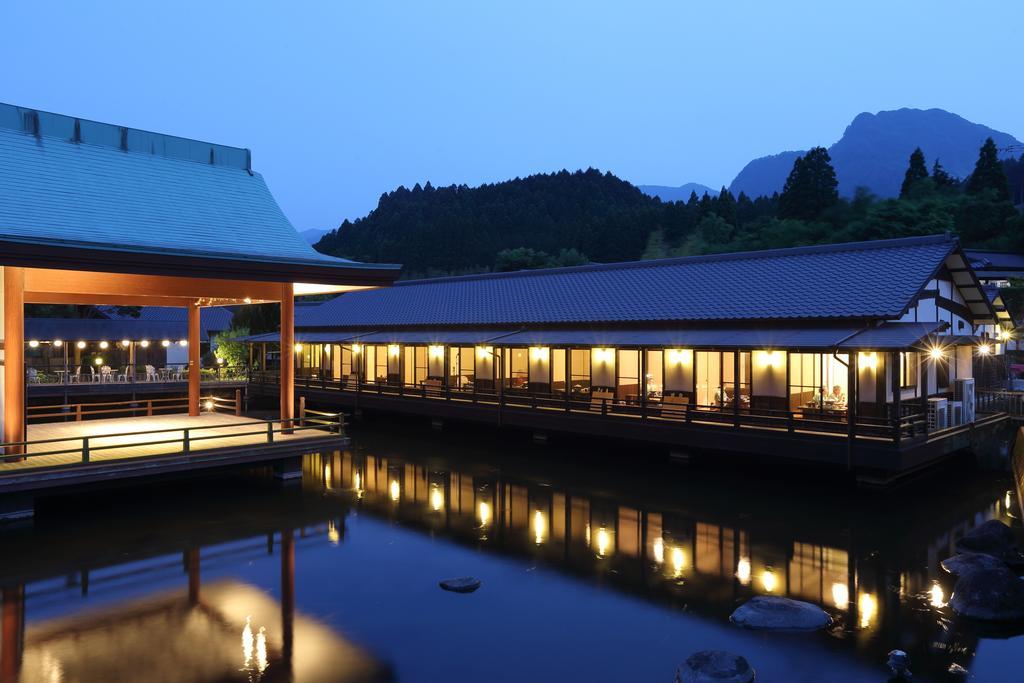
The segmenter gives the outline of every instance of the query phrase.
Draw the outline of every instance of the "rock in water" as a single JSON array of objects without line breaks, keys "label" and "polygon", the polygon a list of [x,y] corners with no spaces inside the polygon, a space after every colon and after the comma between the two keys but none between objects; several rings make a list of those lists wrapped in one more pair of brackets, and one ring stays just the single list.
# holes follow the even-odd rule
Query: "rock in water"
[{"label": "rock in water", "polygon": [[816,630],[826,627],[831,623],[831,617],[819,607],[813,604],[781,597],[767,596],[758,596],[749,600],[734,611],[730,618],[733,623],[744,628],[757,629],[807,631]]},{"label": "rock in water", "polygon": [[963,666],[956,663],[951,663],[946,672],[954,676],[962,677],[966,677],[970,672]]},{"label": "rock in water", "polygon": [[481,585],[481,581],[473,577],[460,577],[456,578],[443,580],[439,582],[439,586],[446,591],[461,593],[470,593],[476,591]]},{"label": "rock in water", "polygon": [[973,552],[987,554],[1000,559],[1013,569],[1024,569],[1024,554],[1017,545],[1015,536],[1008,526],[997,520],[988,520],[968,532],[956,542],[955,547],[957,553]]},{"label": "rock in water", "polygon": [[888,666],[896,678],[896,680],[910,680],[912,675],[909,669],[909,657],[906,652],[899,650],[893,650],[888,653],[887,667]]},{"label": "rock in water", "polygon": [[956,582],[950,605],[957,613],[970,618],[987,621],[1015,621],[1024,620],[1024,582],[1010,569],[1004,567],[991,569],[979,569],[961,576]]},{"label": "rock in water", "polygon": [[953,575],[959,577],[971,572],[981,569],[993,569],[1006,568],[1007,566],[1001,559],[984,553],[965,552],[943,560],[941,565],[944,570]]},{"label": "rock in water", "polygon": [[677,669],[676,679],[677,683],[749,683],[755,680],[755,672],[744,657],[729,652],[716,650],[699,651],[691,656]]}]

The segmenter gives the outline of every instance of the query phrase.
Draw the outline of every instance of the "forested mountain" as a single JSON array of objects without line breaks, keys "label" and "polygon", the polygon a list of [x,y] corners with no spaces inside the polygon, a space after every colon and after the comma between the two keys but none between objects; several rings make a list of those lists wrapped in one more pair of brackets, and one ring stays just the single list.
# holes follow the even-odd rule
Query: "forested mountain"
[{"label": "forested mountain", "polygon": [[471,188],[464,185],[434,188],[430,183],[410,189],[402,187],[381,196],[377,208],[365,217],[352,222],[347,221],[321,239],[315,247],[323,252],[361,260],[404,263],[406,277],[489,270],[499,266],[498,252],[526,247],[545,256],[526,259],[529,264],[546,265],[561,258],[568,263],[582,260],[581,253],[598,262],[640,258],[652,228],[657,225],[664,206],[629,183],[610,174],[590,169],[583,171],[542,174]]},{"label": "forested mountain", "polygon": [[[953,176],[966,177],[973,168],[979,146],[988,138],[992,138],[1000,150],[1021,145],[1013,136],[967,120],[955,114],[939,109],[924,110],[904,108],[875,114],[865,113],[858,115],[846,129],[841,139],[828,148],[839,183],[838,190],[843,197],[851,198],[861,186],[879,197],[888,198],[898,196],[908,155],[916,148],[921,148],[929,165],[937,160]],[[735,196],[742,192],[752,197],[771,194],[781,190],[794,160],[805,152],[783,152],[779,154],[753,160],[744,167],[729,186]],[[1011,152],[1005,151],[1000,154],[1003,158],[1011,156]]]},{"label": "forested mountain", "polygon": [[903,161],[900,198],[881,200],[863,192],[850,199],[840,197],[837,173],[825,148],[816,148],[794,159],[781,193],[753,199],[741,192],[737,197],[724,188],[718,196],[691,194],[686,202],[661,202],[613,175],[594,170],[537,175],[474,188],[464,186],[400,188],[382,196],[376,210],[325,235],[315,248],[326,253],[360,260],[404,263],[404,278],[604,262],[950,232],[958,233],[966,246],[1024,252],[1024,217],[1014,205],[1024,203],[1024,157],[1000,161],[996,144],[990,140],[976,152],[972,173],[961,181],[937,163],[926,164],[924,153],[917,149]]},{"label": "forested mountain", "polygon": [[656,197],[664,202],[683,201],[687,201],[690,195],[695,192],[699,197],[706,193],[712,196],[717,196],[718,191],[700,183],[690,182],[677,187],[672,186],[654,185],[638,185],[638,188],[647,195],[652,197]]}]

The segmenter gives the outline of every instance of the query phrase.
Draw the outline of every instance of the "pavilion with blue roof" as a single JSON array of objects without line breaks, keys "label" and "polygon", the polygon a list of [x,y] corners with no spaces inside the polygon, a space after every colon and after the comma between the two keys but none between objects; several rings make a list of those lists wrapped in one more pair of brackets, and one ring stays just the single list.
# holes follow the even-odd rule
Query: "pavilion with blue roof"
[{"label": "pavilion with blue roof", "polygon": [[[299,236],[277,204],[261,175],[253,170],[250,151],[0,103],[0,265],[3,269],[4,364],[3,379],[3,437],[8,455],[26,447],[24,345],[24,304],[68,304],[173,307],[186,311],[190,415],[199,416],[200,308],[266,302],[280,302],[282,338],[291,336],[295,296],[388,286],[398,276],[398,265],[358,263],[317,253]],[[281,394],[281,420],[292,419],[294,398],[286,371]]]}]

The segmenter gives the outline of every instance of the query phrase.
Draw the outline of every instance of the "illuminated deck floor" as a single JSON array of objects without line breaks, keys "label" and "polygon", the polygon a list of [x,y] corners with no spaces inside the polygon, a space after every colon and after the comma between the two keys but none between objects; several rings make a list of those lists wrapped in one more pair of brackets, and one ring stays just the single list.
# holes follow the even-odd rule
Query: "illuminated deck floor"
[{"label": "illuminated deck floor", "polygon": [[[34,443],[29,446],[27,459],[6,463],[0,456],[0,474],[20,470],[82,464],[82,439],[88,436],[90,451],[89,463],[98,463],[151,456],[182,454],[183,429],[190,429],[190,453],[206,450],[232,448],[249,445],[267,445],[266,423],[256,419],[217,413],[206,413],[196,417],[180,414],[50,423],[27,426],[28,441],[58,439],[44,443]],[[306,429],[289,434],[273,433],[274,443],[293,442],[297,440],[323,438],[329,433],[320,429]],[[35,454],[71,450],[67,453],[31,456]],[[171,430],[140,434],[155,430]]]}]

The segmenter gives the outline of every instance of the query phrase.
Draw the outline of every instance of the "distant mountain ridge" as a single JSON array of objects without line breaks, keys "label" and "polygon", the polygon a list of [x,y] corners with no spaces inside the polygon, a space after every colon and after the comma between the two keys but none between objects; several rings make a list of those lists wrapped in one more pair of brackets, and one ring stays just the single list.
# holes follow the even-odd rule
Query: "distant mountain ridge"
[{"label": "distant mountain ridge", "polygon": [[715,190],[705,185],[698,183],[691,182],[677,187],[658,185],[638,185],[637,187],[646,195],[659,198],[662,202],[679,201],[687,201],[690,197],[692,193],[696,193],[697,197],[702,197],[706,193],[712,197],[717,197],[720,190]]},{"label": "distant mountain ridge", "polygon": [[[958,115],[939,109],[904,109],[859,114],[845,130],[843,136],[828,148],[839,182],[839,191],[843,196],[852,197],[858,187],[865,187],[875,195],[885,198],[898,196],[910,154],[918,146],[924,152],[929,170],[936,158],[952,176],[963,178],[970,174],[978,157],[978,150],[986,138],[991,137],[999,148],[1022,145],[1012,135],[969,121]],[[741,191],[752,197],[765,196],[781,190],[795,159],[804,151],[789,151],[754,159],[743,168],[728,187],[735,196]],[[1000,155],[1007,158],[1012,153],[1006,152]]]}]

